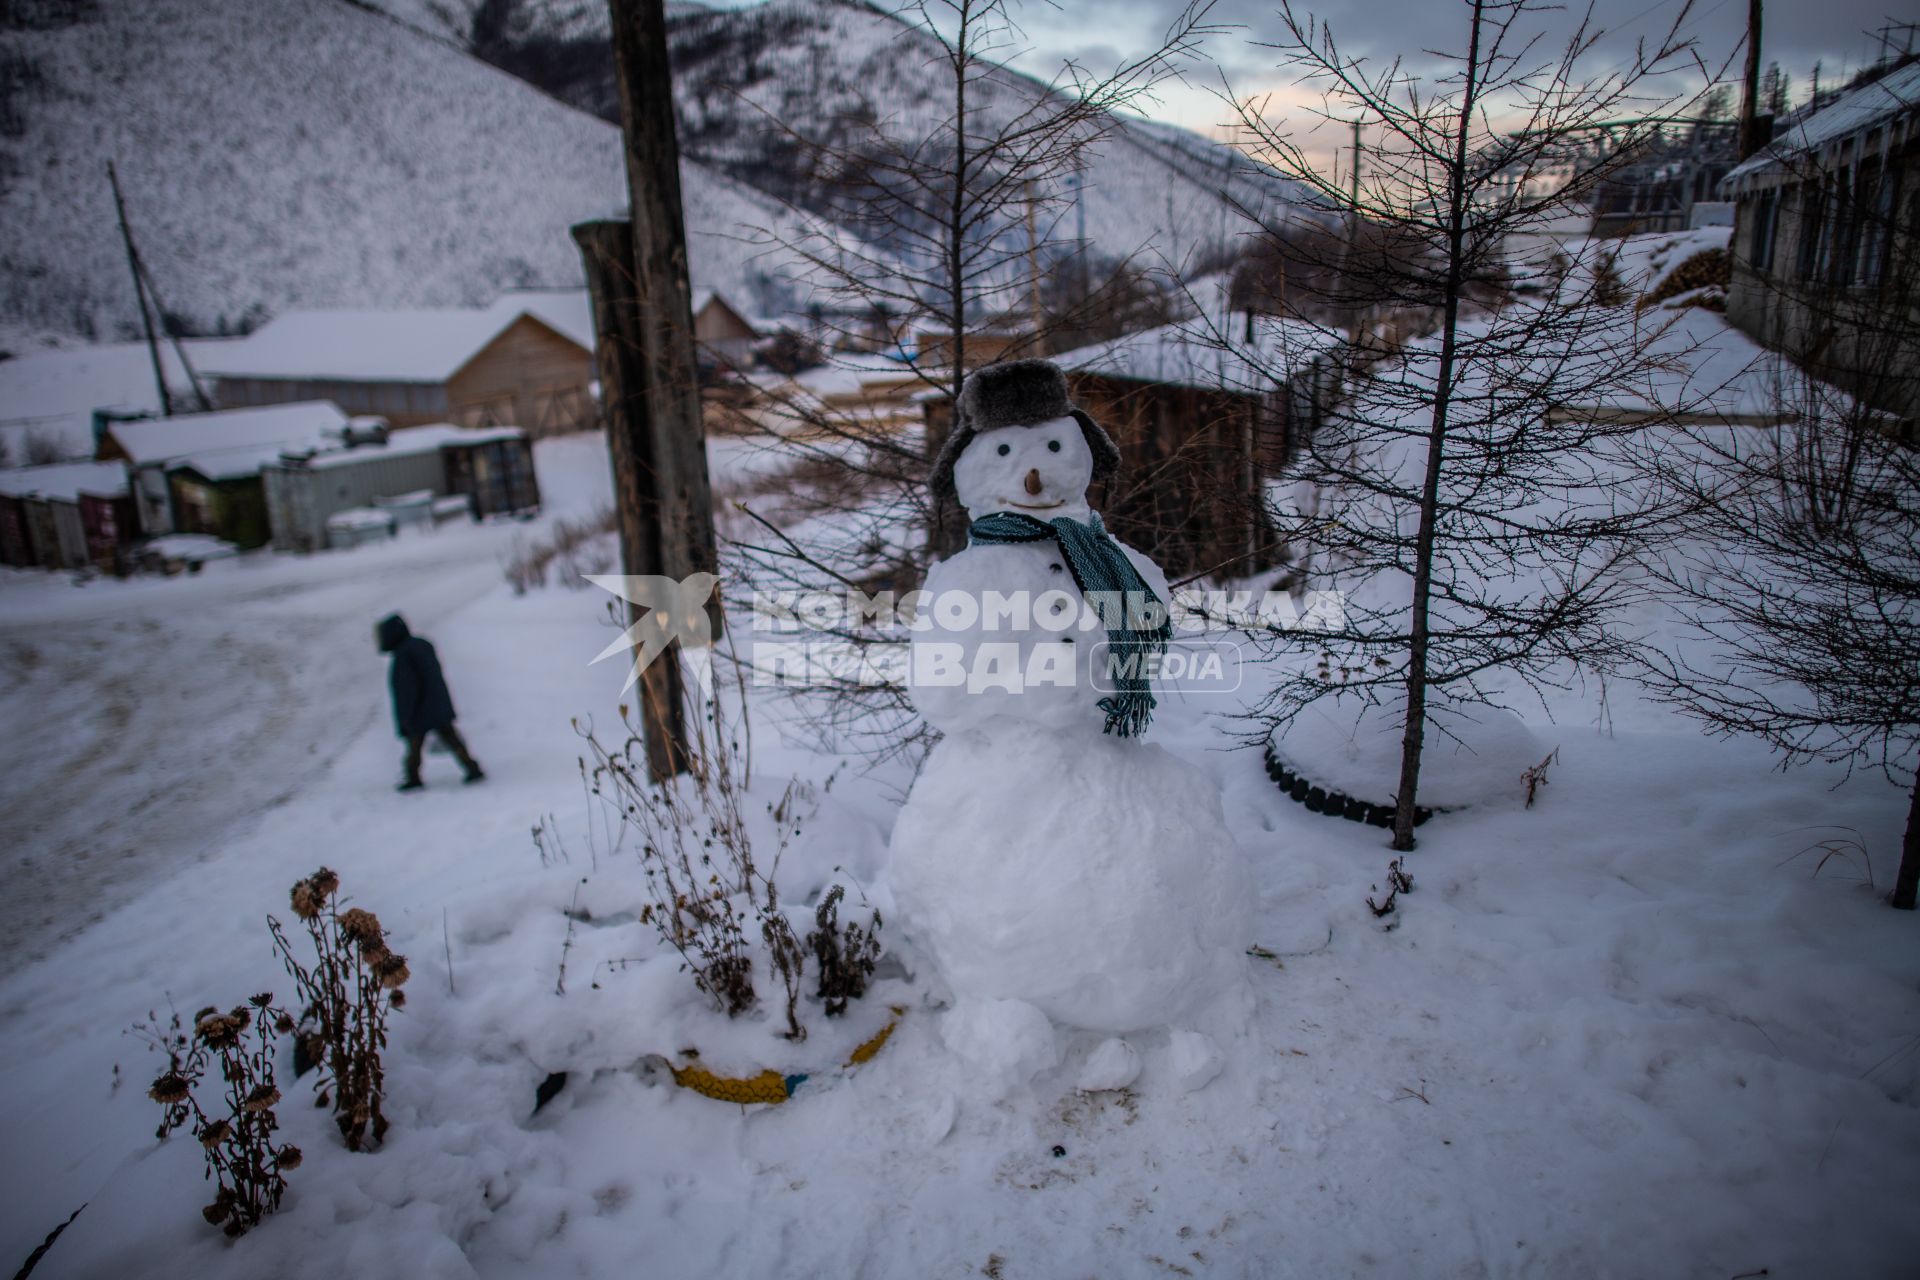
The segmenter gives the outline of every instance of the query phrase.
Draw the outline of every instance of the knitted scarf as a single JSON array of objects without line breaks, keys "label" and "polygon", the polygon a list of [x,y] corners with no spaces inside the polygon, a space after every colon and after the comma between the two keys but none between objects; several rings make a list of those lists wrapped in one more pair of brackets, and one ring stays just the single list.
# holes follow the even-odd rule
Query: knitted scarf
[{"label": "knitted scarf", "polygon": [[[1139,736],[1148,727],[1156,703],[1143,662],[1149,655],[1165,651],[1173,632],[1165,613],[1166,602],[1159,600],[1118,545],[1109,537],[1097,512],[1084,524],[1064,516],[1046,522],[1022,513],[998,512],[972,522],[968,530],[970,544],[1008,544],[1053,541],[1058,544],[1074,582],[1085,597],[1102,592],[1110,653],[1118,662],[1114,670],[1114,692],[1097,703],[1106,714],[1105,731],[1121,737]],[[1138,607],[1151,599],[1161,606],[1162,619],[1157,627],[1147,627]]]}]

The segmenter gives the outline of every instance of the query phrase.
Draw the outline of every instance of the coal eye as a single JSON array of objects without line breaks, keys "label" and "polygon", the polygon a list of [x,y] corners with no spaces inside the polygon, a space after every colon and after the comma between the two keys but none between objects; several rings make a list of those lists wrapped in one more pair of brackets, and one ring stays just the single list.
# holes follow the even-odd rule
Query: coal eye
[{"label": "coal eye", "polygon": [[999,445],[997,451],[1000,456],[1007,456],[1010,452],[1010,445],[1004,443]]},{"label": "coal eye", "polygon": [[1057,440],[1050,440],[1048,443],[1048,448],[1050,452],[1058,453],[1061,449],[1061,443]]}]

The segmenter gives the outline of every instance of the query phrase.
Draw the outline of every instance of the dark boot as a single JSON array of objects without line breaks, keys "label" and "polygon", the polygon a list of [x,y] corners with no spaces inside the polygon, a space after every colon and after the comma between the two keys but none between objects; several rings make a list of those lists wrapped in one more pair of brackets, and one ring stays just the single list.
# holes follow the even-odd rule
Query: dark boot
[{"label": "dark boot", "polygon": [[395,787],[398,792],[408,792],[423,789],[424,784],[421,778],[416,776],[406,778]]},{"label": "dark boot", "polygon": [[473,758],[457,728],[450,724],[437,731],[438,735],[462,767],[464,773],[463,782],[469,784],[485,780],[485,775],[477,761]]}]

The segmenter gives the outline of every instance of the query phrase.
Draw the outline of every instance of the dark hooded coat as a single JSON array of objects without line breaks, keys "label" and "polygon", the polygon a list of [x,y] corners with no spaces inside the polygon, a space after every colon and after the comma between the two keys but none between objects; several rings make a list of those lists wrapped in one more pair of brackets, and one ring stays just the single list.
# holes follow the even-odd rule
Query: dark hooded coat
[{"label": "dark hooded coat", "polygon": [[382,620],[376,630],[380,651],[391,654],[390,685],[396,728],[401,739],[419,737],[451,725],[455,719],[454,707],[433,646],[425,639],[412,635],[403,619],[397,613]]}]

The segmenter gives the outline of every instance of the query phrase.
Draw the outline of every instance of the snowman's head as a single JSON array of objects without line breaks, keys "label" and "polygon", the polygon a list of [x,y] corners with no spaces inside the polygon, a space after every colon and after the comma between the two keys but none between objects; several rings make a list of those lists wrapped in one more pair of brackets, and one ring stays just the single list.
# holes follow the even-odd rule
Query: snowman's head
[{"label": "snowman's head", "polygon": [[1085,518],[1087,485],[1115,471],[1120,453],[1107,434],[1070,400],[1064,374],[1048,360],[1029,359],[988,366],[968,375],[956,404],[954,426],[934,467],[929,483],[937,499],[957,500],[975,518],[997,511],[1020,511],[1045,520],[1061,514]]},{"label": "snowman's head", "polygon": [[954,466],[953,481],[958,500],[974,519],[997,511],[1016,511],[1045,520],[1066,514],[1084,520],[1087,510],[1086,491],[1094,473],[1094,458],[1077,420],[1068,415],[1027,426],[1008,426],[977,433],[967,442]]}]

